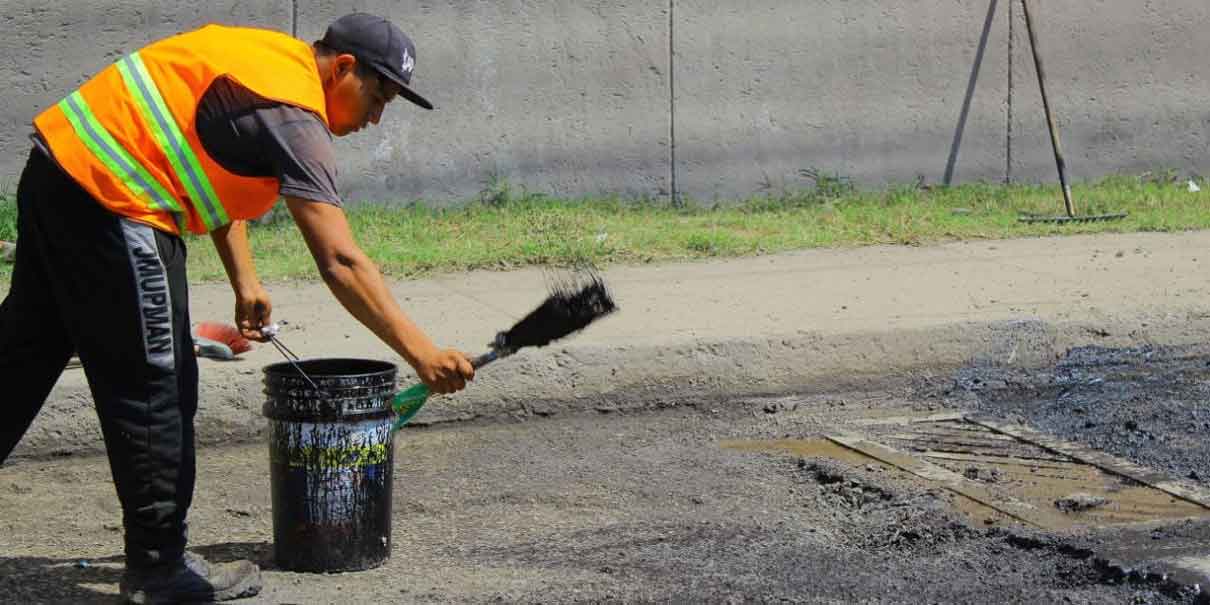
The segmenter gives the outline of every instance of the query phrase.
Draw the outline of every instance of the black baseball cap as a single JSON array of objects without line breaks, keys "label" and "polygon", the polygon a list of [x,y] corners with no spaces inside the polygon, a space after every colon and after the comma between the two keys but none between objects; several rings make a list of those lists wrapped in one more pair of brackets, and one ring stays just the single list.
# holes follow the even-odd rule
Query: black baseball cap
[{"label": "black baseball cap", "polygon": [[415,64],[416,54],[415,46],[409,37],[387,19],[366,13],[352,13],[339,18],[331,24],[320,42],[332,50],[352,55],[401,87],[401,95],[421,107],[431,110],[434,105],[409,87]]}]

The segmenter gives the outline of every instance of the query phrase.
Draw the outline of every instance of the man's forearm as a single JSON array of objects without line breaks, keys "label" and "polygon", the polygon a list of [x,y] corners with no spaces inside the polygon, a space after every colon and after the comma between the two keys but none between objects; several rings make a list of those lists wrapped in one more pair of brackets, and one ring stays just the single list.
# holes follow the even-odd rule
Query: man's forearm
[{"label": "man's forearm", "polygon": [[248,241],[245,221],[234,221],[211,232],[211,238],[222,261],[232,287],[236,294],[251,292],[260,287],[251,254],[250,246]]},{"label": "man's forearm", "polygon": [[419,356],[435,350],[435,345],[419,327],[411,321],[399,307],[376,266],[363,254],[349,254],[340,256],[320,269],[324,280],[342,305],[357,319],[404,358],[411,365],[416,366]]},{"label": "man's forearm", "polygon": [[354,240],[345,215],[341,207],[287,196],[286,201],[325,282],[340,302],[352,315],[401,356],[415,369],[419,378],[435,393],[451,393],[461,390],[474,376],[474,368],[464,354],[451,349],[438,349],[425,333],[405,315],[393,297],[376,265],[367,257]]}]

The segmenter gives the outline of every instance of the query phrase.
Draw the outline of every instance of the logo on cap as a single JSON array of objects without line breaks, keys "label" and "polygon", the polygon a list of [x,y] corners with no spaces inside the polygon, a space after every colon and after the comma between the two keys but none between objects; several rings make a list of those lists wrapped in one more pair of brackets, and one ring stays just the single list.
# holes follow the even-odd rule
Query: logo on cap
[{"label": "logo on cap", "polygon": [[401,63],[401,71],[410,76],[414,68],[415,61],[406,48],[403,51]]}]

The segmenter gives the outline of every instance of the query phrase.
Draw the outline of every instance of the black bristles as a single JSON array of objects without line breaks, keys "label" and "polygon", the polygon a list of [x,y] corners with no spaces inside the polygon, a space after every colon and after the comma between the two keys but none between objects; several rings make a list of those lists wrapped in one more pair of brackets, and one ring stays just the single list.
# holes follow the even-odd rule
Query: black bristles
[{"label": "black bristles", "polygon": [[589,271],[583,276],[556,284],[552,287],[550,296],[536,309],[516,324],[503,335],[503,345],[514,350],[526,347],[540,347],[580,330],[596,320],[616,310],[616,306],[603,280],[594,272]]}]

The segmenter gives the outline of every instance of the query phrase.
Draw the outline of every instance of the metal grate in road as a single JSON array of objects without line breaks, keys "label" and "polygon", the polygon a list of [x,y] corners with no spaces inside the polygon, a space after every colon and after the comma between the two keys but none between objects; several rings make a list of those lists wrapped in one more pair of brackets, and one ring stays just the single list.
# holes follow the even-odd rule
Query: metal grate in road
[{"label": "metal grate in road", "polygon": [[861,455],[942,486],[961,497],[957,507],[972,515],[994,520],[997,513],[1023,523],[1053,530],[1083,527],[1124,525],[1177,519],[1210,517],[1210,491],[1126,461],[1019,426],[987,418],[947,414],[930,416],[881,418],[859,422],[861,433],[829,434],[828,440]]}]

